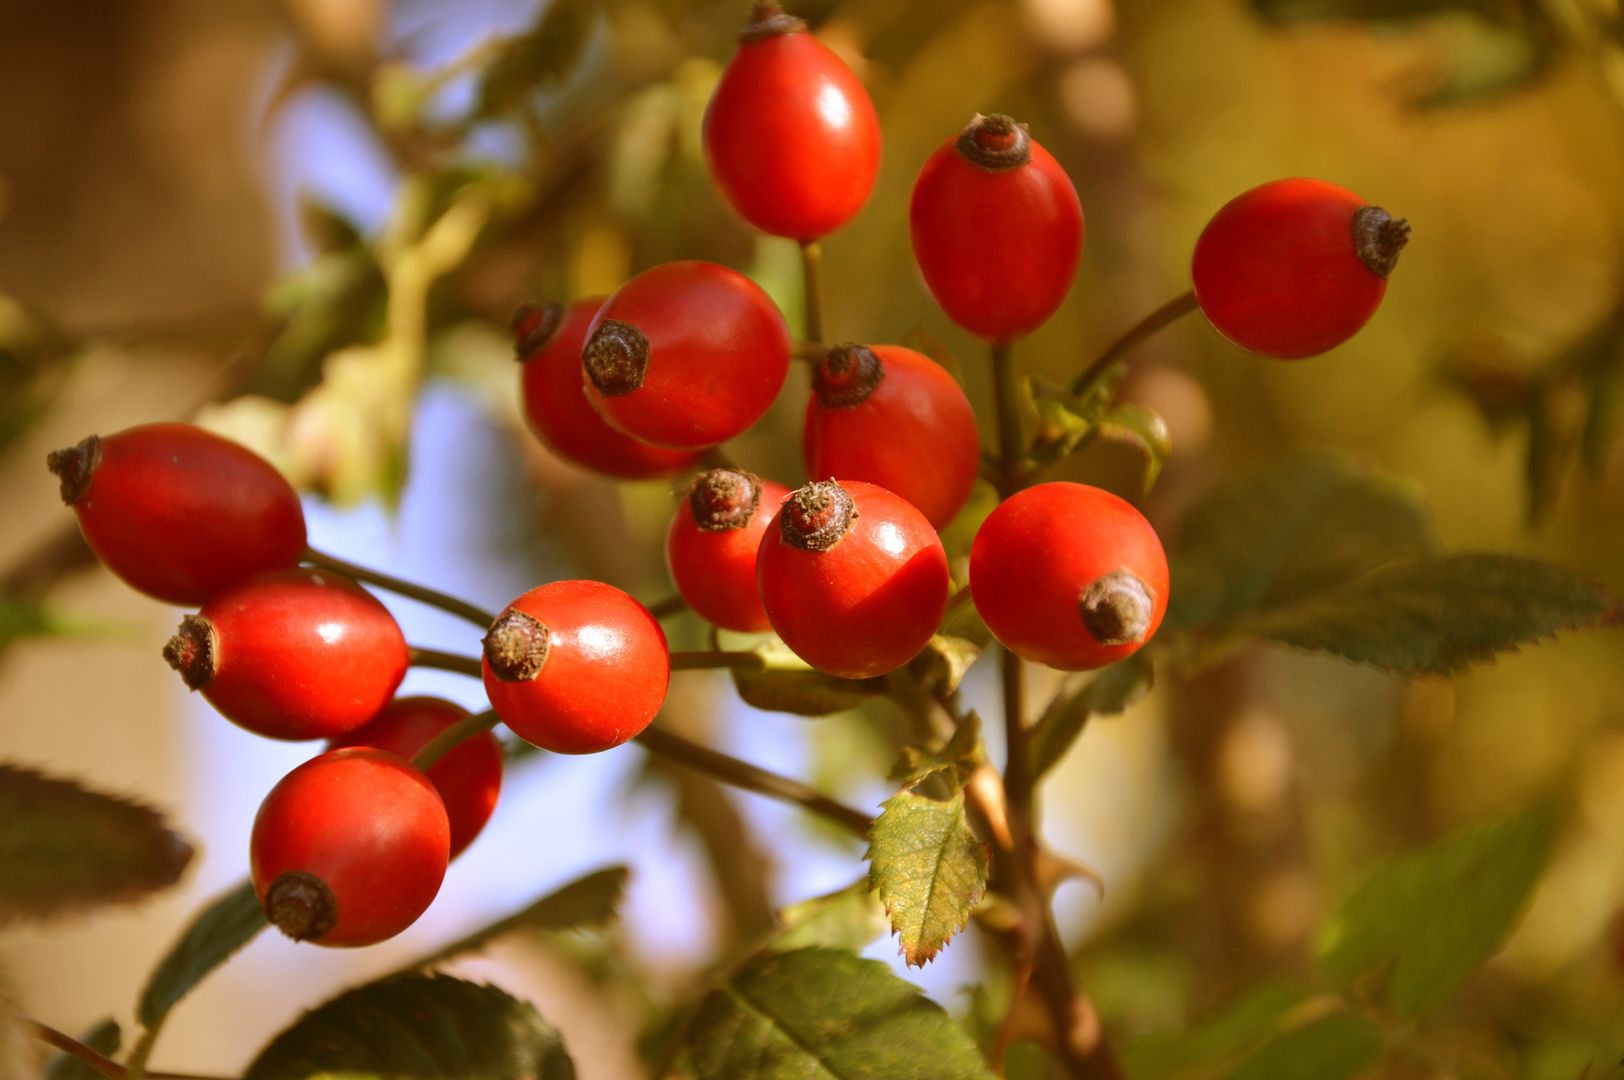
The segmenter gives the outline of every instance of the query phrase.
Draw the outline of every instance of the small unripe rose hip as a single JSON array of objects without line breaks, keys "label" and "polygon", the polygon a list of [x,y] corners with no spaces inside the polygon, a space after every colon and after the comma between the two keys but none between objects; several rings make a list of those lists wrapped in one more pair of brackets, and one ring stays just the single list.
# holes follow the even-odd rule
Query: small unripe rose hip
[{"label": "small unripe rose hip", "polygon": [[591,405],[583,383],[580,356],[588,328],[603,302],[601,297],[569,304],[525,305],[516,311],[513,322],[517,354],[521,362],[521,402],[532,430],[554,452],[580,466],[621,479],[639,479],[671,475],[690,467],[698,458],[697,452],[668,449],[637,440],[610,426]]},{"label": "small unripe rose hip", "polygon": [[771,628],[756,588],[756,561],[761,539],[779,505],[790,492],[784,486],[735,469],[712,469],[700,475],[680,502],[667,532],[665,551],[668,569],[680,595],[697,615],[714,625],[739,632],[762,632]]},{"label": "small unripe rose hip", "polygon": [[255,819],[251,840],[251,879],[269,921],[292,939],[327,946],[365,946],[390,938],[410,926],[432,902],[442,882],[448,862],[450,830],[446,810],[432,783],[404,759],[380,749],[358,747],[328,751],[289,772],[267,795]]},{"label": "small unripe rose hip", "polygon": [[1133,506],[1110,492],[1077,483],[1051,482],[1034,486],[1005,499],[983,523],[973,542],[970,557],[970,584],[975,605],[987,626],[1003,645],[1026,659],[1064,670],[1093,669],[1119,660],[1138,650],[1154,635],[1165,613],[1168,597],[1168,569],[1160,540],[1151,525]]},{"label": "small unripe rose hip", "polygon": [[582,361],[592,403],[611,424],[630,435],[663,446],[689,449],[710,447],[742,433],[760,419],[781,389],[790,361],[790,339],[784,319],[767,294],[742,274],[714,263],[681,260],[650,268],[630,280],[606,301],[589,328]]},{"label": "small unripe rose hip", "polygon": [[974,334],[997,344],[1014,341],[1040,326],[1062,303],[1075,275],[1084,235],[1084,217],[1075,188],[1056,160],[1026,132],[1026,128],[1007,116],[977,114],[959,135],[949,140],[928,159],[916,180],[909,209],[914,256],[928,287],[949,318]]},{"label": "small unripe rose hip", "polygon": [[1371,318],[1385,293],[1386,280],[1408,238],[1410,226],[1344,188],[1321,180],[1297,178],[1270,182],[1242,194],[1220,209],[1200,235],[1192,258],[1194,292],[1205,316],[1221,334],[1244,349],[1273,358],[1294,359],[1320,354],[1350,338]]},{"label": "small unripe rose hip", "polygon": [[50,453],[47,465],[60,478],[62,499],[74,509],[86,541],[105,566],[136,590],[166,602],[195,606],[223,588],[256,573],[295,566],[306,546],[305,520],[296,492],[270,464],[243,446],[188,424],[163,423],[138,426],[105,437],[91,436],[74,447]]},{"label": "small unripe rose hip", "polygon": [[736,52],[719,79],[704,117],[703,140],[708,164],[718,188],[741,217],[764,232],[803,241],[814,240],[842,226],[863,206],[873,186],[879,164],[881,137],[877,116],[866,89],[841,59],[810,34],[802,20],[786,15],[774,0],[757,0]]},{"label": "small unripe rose hip", "polygon": [[815,365],[803,436],[803,448],[809,476],[866,481],[891,491],[915,505],[938,530],[948,524],[966,503],[979,473],[981,446],[972,405],[955,379],[931,358],[903,346],[845,344],[830,349]]},{"label": "small unripe rose hip", "polygon": [[408,647],[394,618],[381,603],[349,579],[327,571],[300,568],[256,576],[214,595],[196,615],[186,616],[162,652],[167,661],[226,718],[264,737],[291,740],[331,738],[360,727],[380,711],[402,681],[409,662]]},{"label": "small unripe rose hip", "polygon": [[922,650],[939,626],[951,589],[946,556],[938,536],[924,516],[905,499],[864,481],[813,482],[790,495],[764,533],[757,561],[758,584],[763,604],[773,627],[791,650],[813,667],[843,678],[874,677],[899,668]]},{"label": "small unripe rose hip", "polygon": [[593,753],[617,746],[640,733],[660,710],[669,684],[670,656],[662,629],[646,608],[621,590],[597,581],[567,580],[541,586],[518,597],[497,617],[484,639],[483,676],[488,698],[505,724],[519,736],[544,749],[563,754]]},{"label": "small unripe rose hip", "polygon": [[[503,755],[500,743],[488,730],[465,739],[423,771],[443,799],[450,824],[450,857],[455,858],[477,837],[495,809],[503,774]],[[393,700],[367,724],[329,742],[328,750],[361,745],[387,751],[408,761],[435,738],[470,715],[454,703],[430,697],[406,697]]]}]

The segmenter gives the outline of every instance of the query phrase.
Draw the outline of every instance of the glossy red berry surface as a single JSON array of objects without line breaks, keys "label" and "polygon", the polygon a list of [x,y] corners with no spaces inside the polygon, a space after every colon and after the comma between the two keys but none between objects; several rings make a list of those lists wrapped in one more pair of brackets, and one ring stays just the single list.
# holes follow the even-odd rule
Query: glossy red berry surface
[{"label": "glossy red berry surface", "polygon": [[859,481],[817,481],[797,490],[781,507],[764,534],[757,562],[758,588],[772,626],[791,649],[811,666],[845,679],[879,676],[904,665],[925,646],[939,625],[947,603],[950,581],[946,556],[938,536],[925,517],[906,500],[880,487]]},{"label": "glossy red berry surface", "polygon": [[521,737],[546,750],[570,754],[592,753],[614,747],[636,736],[651,722],[663,703],[669,681],[670,657],[662,629],[646,608],[621,590],[597,581],[571,580],[545,584],[518,597],[498,616],[484,640],[483,672],[487,696],[505,724]]},{"label": "glossy red berry surface", "polygon": [[105,437],[92,436],[72,448],[51,453],[47,464],[60,479],[63,501],[74,508],[86,541],[105,566],[139,592],[172,603],[195,606],[223,588],[256,573],[296,565],[306,545],[306,527],[301,505],[292,487],[267,461],[240,445],[188,424],[165,423],[139,426]]},{"label": "glossy red berry surface", "polygon": [[682,599],[702,618],[718,627],[741,632],[762,632],[771,628],[757,591],[756,560],[763,533],[789,490],[782,485],[733,469],[714,469],[701,474],[679,504],[667,532],[665,549],[668,571]]},{"label": "glossy red berry surface", "polygon": [[[503,749],[494,735],[487,731],[465,739],[424,770],[444,802],[450,825],[450,854],[453,859],[476,838],[495,809],[503,776]],[[376,747],[408,760],[438,735],[470,715],[454,703],[431,697],[409,697],[392,700],[378,715],[359,728],[330,742],[329,749],[357,746]]]},{"label": "glossy red berry surface", "polygon": [[991,342],[1008,343],[1041,326],[1065,298],[1076,272],[1084,234],[1084,217],[1074,185],[1055,159],[1009,116],[976,116],[960,135],[944,144],[926,162],[915,183],[909,212],[914,256],[927,285],[947,315],[965,329]]},{"label": "glossy red berry surface", "polygon": [[720,265],[699,261],[681,261],[659,265],[634,277],[609,298],[592,323],[582,355],[590,395],[596,408],[616,427],[638,438],[667,447],[698,448],[713,446],[745,431],[765,413],[784,383],[790,358],[790,339],[784,319],[767,294],[742,274]]},{"label": "glossy red berry surface", "polygon": [[916,506],[938,530],[952,520],[968,499],[979,471],[981,447],[973,409],[958,381],[929,357],[899,345],[841,345],[830,350],[816,364],[803,434],[803,450],[810,477],[861,480],[886,488]]},{"label": "glossy red berry surface", "polygon": [[881,136],[876,112],[863,85],[840,58],[809,33],[803,21],[785,14],[776,3],[757,2],[736,53],[720,77],[704,117],[703,142],[711,174],[725,198],[746,221],[765,232],[806,242],[842,227],[862,207],[872,189],[879,165]]},{"label": "glossy red berry surface", "polygon": [[448,863],[450,828],[442,800],[425,775],[394,754],[374,748],[348,748],[326,752],[291,771],[268,793],[255,819],[250,844],[251,880],[271,923],[293,939],[328,946],[362,946],[382,941],[405,930],[427,909],[439,890]]},{"label": "glossy red berry surface", "polygon": [[409,666],[408,648],[395,619],[381,603],[349,579],[327,571],[300,568],[253,577],[213,596],[196,615],[187,616],[163,653],[191,689],[197,690],[228,719],[262,736],[291,740],[331,738],[360,727],[386,706]]},{"label": "glossy red berry surface", "polygon": [[1240,347],[1273,358],[1299,358],[1317,355],[1347,340],[1370,320],[1384,295],[1387,277],[1407,239],[1410,226],[1344,188],[1321,180],[1299,178],[1270,182],[1242,194],[1223,207],[1206,226],[1196,243],[1192,263],[1193,290],[1205,315],[1219,332]]},{"label": "glossy red berry surface", "polygon": [[588,399],[582,377],[581,352],[588,329],[604,298],[593,298],[564,305],[525,306],[515,314],[514,327],[517,351],[521,361],[521,399],[530,427],[551,450],[574,463],[603,474],[624,479],[639,479],[671,475],[690,467],[698,458],[697,452],[676,450],[645,443],[613,428],[602,418]]},{"label": "glossy red berry surface", "polygon": [[1108,491],[1076,483],[1053,482],[1034,486],[1005,499],[984,522],[973,541],[970,558],[970,583],[976,608],[993,634],[1007,647],[1026,659],[1064,670],[1092,669],[1117,661],[1140,649],[1155,633],[1166,610],[1169,584],[1167,564],[1161,543],[1150,523],[1129,503]]}]

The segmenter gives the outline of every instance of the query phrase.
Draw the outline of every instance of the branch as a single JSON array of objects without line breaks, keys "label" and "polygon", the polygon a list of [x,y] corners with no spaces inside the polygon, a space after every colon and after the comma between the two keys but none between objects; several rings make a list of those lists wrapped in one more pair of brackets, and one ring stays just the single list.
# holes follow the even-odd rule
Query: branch
[{"label": "branch", "polygon": [[486,630],[494,620],[496,615],[475,605],[444,593],[321,553],[308,547],[302,557],[302,562],[336,572],[396,594],[410,598],[461,617]]},{"label": "branch", "polygon": [[635,739],[648,751],[676,763],[706,774],[727,784],[786,802],[797,804],[843,828],[857,837],[866,839],[872,822],[870,817],[825,795],[801,781],[771,772],[693,742],[663,729],[650,727]]}]

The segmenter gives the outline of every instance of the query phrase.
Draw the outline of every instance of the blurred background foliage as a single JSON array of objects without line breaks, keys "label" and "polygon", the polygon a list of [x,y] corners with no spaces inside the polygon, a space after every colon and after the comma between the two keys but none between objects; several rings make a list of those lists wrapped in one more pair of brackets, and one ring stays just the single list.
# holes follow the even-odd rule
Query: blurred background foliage
[{"label": "blurred background foliage", "polygon": [[[396,500],[415,465],[405,441],[424,384],[478,399],[507,452],[451,512],[472,522],[464,558],[508,565],[515,580],[567,574],[605,578],[648,597],[664,590],[659,544],[670,505],[670,484],[610,485],[549,457],[522,428],[505,319],[518,300],[607,294],[638,269],[673,258],[710,258],[752,274],[800,325],[799,262],[793,243],[752,235],[713,194],[698,145],[702,110],[747,6],[740,0],[487,0],[304,0],[130,4],[21,0],[0,8],[0,465],[8,526],[0,540],[0,650],[25,638],[10,666],[83,629],[91,612],[60,610],[55,587],[88,563],[39,465],[42,450],[100,428],[191,415],[262,450],[305,489],[341,505]],[[1337,448],[1426,503],[1441,547],[1537,554],[1624,589],[1624,13],[1616,0],[942,0],[930,3],[810,1],[792,6],[871,88],[887,141],[875,196],[852,226],[826,241],[825,315],[833,340],[914,341],[958,372],[990,416],[985,357],[929,302],[907,248],[906,201],[918,164],[978,110],[1020,117],[1074,177],[1088,218],[1083,268],[1068,304],[1016,352],[1031,373],[1061,383],[1145,312],[1188,286],[1188,252],[1207,217],[1240,190],[1283,175],[1330,178],[1411,220],[1416,233],[1372,325],[1334,353],[1301,363],[1259,361],[1190,318],[1144,346],[1122,395],[1166,424],[1159,482],[1143,504],[1173,549],[1191,504],[1223,480],[1304,449]],[[1112,869],[1105,904],[1068,885],[1061,911],[1080,975],[1121,1043],[1186,1034],[1185,1058],[1148,1058],[1142,1075],[1201,1075],[1290,1015],[1319,1024],[1313,1001],[1268,989],[1313,969],[1316,931],[1337,900],[1387,858],[1557,793],[1566,810],[1533,905],[1501,958],[1406,1036],[1411,1052],[1365,1055],[1362,1029],[1330,1031],[1381,1076],[1602,1077],[1624,1053],[1624,671],[1617,634],[1596,634],[1510,656],[1458,678],[1407,680],[1253,645],[1189,680],[1166,674],[1143,704],[1089,728],[1072,757],[1136,762],[1132,792],[1088,764],[1054,774],[1045,821],[1078,858]],[[649,764],[708,853],[730,937],[747,940],[769,920],[763,836],[713,784]],[[809,734],[811,778],[833,792],[870,791],[903,734],[868,706]],[[795,379],[765,423],[729,447],[737,460],[786,482],[801,479],[798,427],[807,389]],[[1137,494],[1147,465],[1141,438],[1101,439],[1053,473]],[[669,1019],[638,958],[581,948],[588,978],[645,1001],[652,1047]],[[947,1003],[985,1038],[1003,1012],[1007,977],[989,960],[982,989]],[[338,136],[299,139],[289,120],[313,109]],[[961,557],[990,491],[946,535]],[[1112,828],[1076,841],[1068,819],[1101,820]],[[673,644],[700,646],[700,627],[683,625]],[[710,698],[696,690],[687,712],[710,715]]]}]

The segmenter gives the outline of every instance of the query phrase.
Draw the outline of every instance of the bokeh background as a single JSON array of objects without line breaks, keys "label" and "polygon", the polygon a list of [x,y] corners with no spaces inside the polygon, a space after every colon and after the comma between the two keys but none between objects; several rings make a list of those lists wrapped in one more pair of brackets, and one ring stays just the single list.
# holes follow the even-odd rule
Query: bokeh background
[{"label": "bokeh background", "polygon": [[[241,733],[189,695],[156,655],[179,615],[128,591],[87,560],[41,460],[49,449],[148,420],[196,417],[263,450],[306,489],[314,545],[497,607],[531,584],[561,576],[599,576],[650,600],[669,592],[659,555],[673,484],[613,485],[550,457],[522,427],[505,317],[519,299],[602,295],[643,267],[677,257],[712,259],[750,272],[800,325],[798,255],[792,243],[752,235],[714,195],[698,148],[701,112],[748,5],[741,0],[310,0],[12,1],[0,6],[0,709],[0,755],[160,805],[202,850],[182,887],[132,910],[0,935],[0,968],[21,1011],[70,1032],[129,1011],[148,969],[192,911],[245,873],[247,829],[264,790],[309,751]],[[1188,287],[1189,249],[1206,218],[1240,190],[1285,175],[1331,178],[1413,222],[1415,233],[1376,319],[1348,345],[1306,363],[1260,362],[1190,318],[1146,345],[1125,394],[1164,416],[1174,448],[1145,509],[1171,539],[1188,504],[1225,475],[1301,448],[1337,447],[1401,478],[1431,503],[1444,546],[1541,554],[1624,590],[1624,318],[1624,14],[1616,0],[939,0],[930,4],[818,1],[792,5],[870,86],[887,138],[877,191],[855,223],[825,242],[830,340],[918,340],[961,373],[979,407],[991,404],[983,355],[929,301],[907,248],[906,201],[918,165],[977,110],[1013,113],[1069,170],[1088,214],[1084,264],[1066,306],[1016,352],[1025,369],[1062,379],[1153,306]],[[1118,1039],[1182,1029],[1265,978],[1311,967],[1311,933],[1331,902],[1381,859],[1553,789],[1573,803],[1555,860],[1512,943],[1426,1035],[1467,1076],[1599,1077],[1624,1051],[1624,655],[1617,633],[1570,637],[1453,679],[1409,681],[1273,649],[1252,649],[1194,680],[1167,679],[1127,715],[1094,723],[1045,788],[1044,830],[1057,850],[1100,870],[1108,891],[1065,885],[1058,913],[1080,973]],[[598,866],[625,861],[635,872],[618,930],[568,941],[511,940],[455,970],[498,982],[560,1025],[586,1079],[645,1076],[636,1041],[713,961],[763,930],[775,907],[847,885],[861,875],[860,848],[781,807],[653,762],[632,747],[588,759],[532,759],[512,769],[498,814],[419,925],[383,947],[341,954],[263,937],[176,1011],[154,1065],[229,1074],[301,1011]],[[739,706],[725,678],[694,674],[675,683],[668,721],[749,760],[807,777],[855,805],[876,806],[899,731],[881,708],[816,722]],[[913,978],[959,1015],[998,995],[1002,967],[973,930]],[[797,483],[804,386],[794,379],[766,422],[729,449],[758,472]],[[1143,465],[1138,449],[1102,443],[1059,473],[1133,493]],[[454,620],[390,599],[413,643],[469,652],[477,646]],[[406,686],[478,705],[477,683],[415,672]],[[990,715],[995,691],[982,664],[966,688]],[[700,648],[700,627],[679,622],[673,643]],[[1456,1075],[1389,1062],[1392,1075]]]}]

